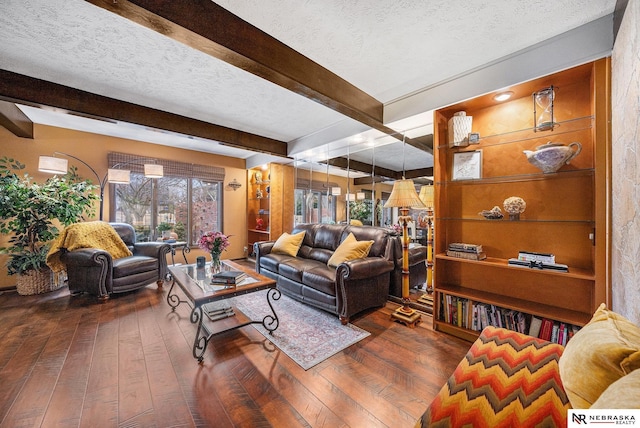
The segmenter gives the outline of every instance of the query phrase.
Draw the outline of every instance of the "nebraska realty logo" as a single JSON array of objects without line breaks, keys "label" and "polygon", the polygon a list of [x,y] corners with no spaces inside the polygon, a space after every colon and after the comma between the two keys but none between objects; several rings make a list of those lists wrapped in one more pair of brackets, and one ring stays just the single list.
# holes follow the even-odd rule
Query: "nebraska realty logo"
[{"label": "nebraska realty logo", "polygon": [[587,425],[596,425],[600,426],[615,425],[636,425],[640,420],[640,410],[622,409],[587,409],[583,410],[577,409],[569,409],[568,414],[567,427],[583,427]]}]

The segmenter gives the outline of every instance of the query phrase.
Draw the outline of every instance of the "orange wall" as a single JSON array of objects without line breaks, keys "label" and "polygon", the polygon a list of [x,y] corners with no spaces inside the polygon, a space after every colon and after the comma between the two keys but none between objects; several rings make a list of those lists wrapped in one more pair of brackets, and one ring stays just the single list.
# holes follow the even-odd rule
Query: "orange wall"
[{"label": "orange wall", "polygon": [[[93,167],[101,178],[107,173],[107,153],[116,152],[174,160],[184,162],[225,167],[223,227],[223,232],[231,237],[231,244],[224,258],[241,258],[245,256],[243,248],[247,240],[246,215],[246,183],[245,160],[241,159],[181,149],[124,139],[35,124],[34,129],[35,139],[18,138],[0,125],[0,157],[5,156],[16,159],[26,165],[26,170],[38,183],[45,180],[52,175],[40,173],[37,169],[39,155],[53,155],[54,151],[65,152],[78,157]],[[7,255],[0,255],[0,289],[15,286],[15,276],[7,275],[6,267]],[[69,164],[77,167],[79,176],[90,179],[95,183],[95,176],[86,166],[69,157]],[[109,222],[109,186],[105,187],[104,220]],[[200,250],[195,248],[188,254],[189,263],[194,262],[196,256],[205,254]],[[226,185],[234,178],[243,185],[236,192]],[[3,235],[0,239],[0,246],[7,246],[7,237]],[[177,263],[182,257],[180,253],[176,258]],[[98,217],[98,205],[96,204],[96,220]]]}]

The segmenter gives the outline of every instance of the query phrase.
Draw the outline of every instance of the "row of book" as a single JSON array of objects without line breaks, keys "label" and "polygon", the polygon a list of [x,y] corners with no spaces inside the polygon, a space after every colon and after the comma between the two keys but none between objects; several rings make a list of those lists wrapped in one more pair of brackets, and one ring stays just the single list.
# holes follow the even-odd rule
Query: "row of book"
[{"label": "row of book", "polygon": [[495,305],[474,301],[464,298],[441,293],[439,319],[453,325],[475,331],[481,331],[488,326],[501,327],[563,345],[578,331],[579,327],[570,324],[558,322],[545,318],[541,318],[516,310],[503,308]]},{"label": "row of book", "polygon": [[482,260],[486,259],[486,255],[483,249],[482,245],[477,244],[457,243],[450,243],[447,250],[446,254],[451,257],[462,258],[470,260]]}]

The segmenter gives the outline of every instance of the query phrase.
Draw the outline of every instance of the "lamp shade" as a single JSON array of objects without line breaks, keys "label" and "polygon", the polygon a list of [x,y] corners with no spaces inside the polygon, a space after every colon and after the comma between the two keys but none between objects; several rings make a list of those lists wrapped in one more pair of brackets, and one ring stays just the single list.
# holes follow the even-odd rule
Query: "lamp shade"
[{"label": "lamp shade", "polygon": [[356,195],[356,199],[359,200],[364,200],[366,196],[364,192],[357,192]]},{"label": "lamp shade", "polygon": [[394,207],[419,208],[426,208],[420,199],[415,189],[415,186],[412,180],[408,179],[402,179],[395,182],[390,196],[384,206],[386,208]]},{"label": "lamp shade", "polygon": [[331,190],[331,195],[336,196],[342,195],[341,194],[341,188],[339,187],[332,187]]},{"label": "lamp shade", "polygon": [[116,184],[126,184],[130,183],[130,170],[108,169],[108,182]]},{"label": "lamp shade", "polygon": [[144,175],[148,178],[162,178],[163,176],[163,166],[158,164],[144,164]]},{"label": "lamp shade", "polygon": [[352,193],[349,193],[345,195],[345,200],[349,202],[352,202],[356,200],[356,195]]},{"label": "lamp shade", "polygon": [[65,159],[47,156],[39,156],[38,171],[55,174],[66,174],[68,170],[68,161]]},{"label": "lamp shade", "polygon": [[430,185],[425,185],[421,187],[420,191],[419,198],[422,202],[427,208],[433,208],[434,204],[434,186]]}]

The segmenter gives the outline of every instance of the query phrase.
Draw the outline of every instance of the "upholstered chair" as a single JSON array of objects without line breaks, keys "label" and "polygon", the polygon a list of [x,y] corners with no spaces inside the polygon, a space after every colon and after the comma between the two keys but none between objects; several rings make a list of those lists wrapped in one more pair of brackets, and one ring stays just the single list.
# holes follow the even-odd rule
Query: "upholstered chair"
[{"label": "upholstered chair", "polygon": [[132,253],[132,256],[114,259],[109,252],[96,248],[86,248],[63,252],[60,257],[66,268],[70,293],[75,294],[84,292],[95,295],[102,301],[108,299],[111,294],[132,291],[155,282],[161,288],[167,272],[167,265],[166,256],[170,250],[170,245],[160,242],[136,242],[136,236],[134,228],[130,225],[125,223],[108,223],[113,227]]}]

